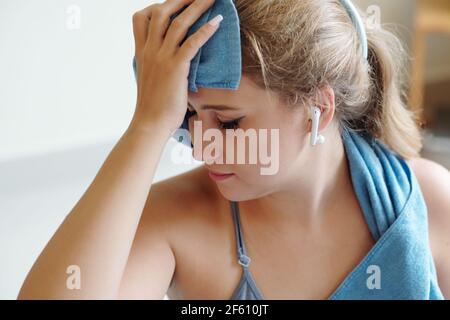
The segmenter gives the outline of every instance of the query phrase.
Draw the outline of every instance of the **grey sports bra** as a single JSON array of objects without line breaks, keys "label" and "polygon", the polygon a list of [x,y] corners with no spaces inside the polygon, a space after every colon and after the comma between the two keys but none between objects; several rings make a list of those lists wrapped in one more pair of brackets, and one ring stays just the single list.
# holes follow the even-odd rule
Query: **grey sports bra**
[{"label": "grey sports bra", "polygon": [[240,281],[230,300],[262,300],[264,299],[260,291],[257,287],[252,275],[248,268],[251,260],[247,253],[244,242],[242,229],[240,221],[240,216],[238,203],[234,201],[230,201],[231,209],[233,215],[233,219],[235,227],[236,239],[237,245],[237,249],[238,263],[242,265],[243,271]]}]

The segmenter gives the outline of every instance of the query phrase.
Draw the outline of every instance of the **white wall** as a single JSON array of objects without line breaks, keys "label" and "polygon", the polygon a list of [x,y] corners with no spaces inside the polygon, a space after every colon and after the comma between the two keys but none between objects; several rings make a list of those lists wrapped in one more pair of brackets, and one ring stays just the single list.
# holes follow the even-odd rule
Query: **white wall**
[{"label": "white wall", "polygon": [[[135,103],[135,85],[131,65],[134,44],[132,36],[131,16],[134,11],[147,5],[150,1],[60,0],[0,0],[0,82],[0,131],[0,159],[7,159],[82,145],[92,141],[109,141],[116,138],[129,122]],[[71,4],[80,7],[81,24],[79,29],[70,29],[67,25],[71,15],[66,13]]]}]

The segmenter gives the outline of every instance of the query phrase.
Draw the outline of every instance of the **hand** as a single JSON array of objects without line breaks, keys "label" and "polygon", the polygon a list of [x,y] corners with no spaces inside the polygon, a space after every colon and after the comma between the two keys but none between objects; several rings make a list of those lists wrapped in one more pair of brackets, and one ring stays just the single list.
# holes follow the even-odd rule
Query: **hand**
[{"label": "hand", "polygon": [[[183,122],[187,107],[188,85],[188,78],[190,67],[190,63],[200,49],[219,28],[219,22],[215,25],[207,23],[180,45],[188,30],[214,2],[214,0],[167,0],[163,3],[154,4],[134,14],[133,21],[138,91],[136,108],[132,123],[142,126],[149,126],[156,121],[161,121],[172,131],[176,130]],[[187,6],[170,24],[170,17],[185,7]]]}]

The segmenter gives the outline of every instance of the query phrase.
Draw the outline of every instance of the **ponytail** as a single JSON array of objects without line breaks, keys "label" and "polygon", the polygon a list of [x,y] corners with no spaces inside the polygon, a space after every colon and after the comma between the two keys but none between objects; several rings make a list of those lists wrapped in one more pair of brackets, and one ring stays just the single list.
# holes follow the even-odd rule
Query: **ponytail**
[{"label": "ponytail", "polygon": [[419,126],[418,125],[419,117],[410,110],[405,103],[406,97],[404,93],[403,83],[405,74],[404,65],[405,52],[399,39],[392,33],[380,27],[375,27],[367,30],[369,46],[369,54],[368,59],[369,65],[371,86],[368,111],[364,118],[363,122],[367,131],[373,136],[378,138],[394,151],[405,158],[418,157],[422,146],[422,140]]}]

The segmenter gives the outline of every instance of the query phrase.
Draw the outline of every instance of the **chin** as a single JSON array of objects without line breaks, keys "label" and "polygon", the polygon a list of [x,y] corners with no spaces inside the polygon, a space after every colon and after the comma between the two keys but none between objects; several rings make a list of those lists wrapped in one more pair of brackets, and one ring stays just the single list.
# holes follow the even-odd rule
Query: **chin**
[{"label": "chin", "polygon": [[227,186],[218,184],[217,186],[219,191],[224,198],[230,201],[240,202],[252,200],[256,199],[261,197],[261,193],[250,190],[250,188],[238,188],[235,186]]}]

